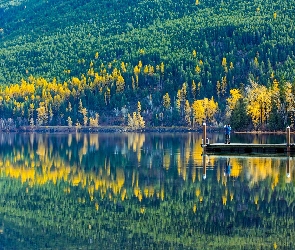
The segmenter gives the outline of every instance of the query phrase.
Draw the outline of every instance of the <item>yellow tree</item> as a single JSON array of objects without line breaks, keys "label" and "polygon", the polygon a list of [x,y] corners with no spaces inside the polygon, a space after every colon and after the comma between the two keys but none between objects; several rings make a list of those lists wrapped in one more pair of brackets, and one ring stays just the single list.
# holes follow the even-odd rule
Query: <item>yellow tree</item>
[{"label": "yellow tree", "polygon": [[217,96],[220,97],[221,90],[221,86],[220,81],[217,81],[216,86]]},{"label": "yellow tree", "polygon": [[123,92],[125,85],[125,81],[122,75],[120,73],[117,77],[116,84],[116,92],[118,93]]},{"label": "yellow tree", "polygon": [[233,69],[234,67],[233,62],[230,62],[230,69]]},{"label": "yellow tree", "polygon": [[134,73],[135,77],[136,87],[138,87],[138,77],[140,72],[140,68],[137,64],[134,68]]},{"label": "yellow tree", "polygon": [[224,56],[222,60],[222,65],[223,67],[225,72],[227,73],[228,71],[227,64],[227,60]]},{"label": "yellow tree", "polygon": [[140,114],[141,112],[141,104],[138,100],[137,111],[137,113]]},{"label": "yellow tree", "polygon": [[141,115],[141,104],[138,100],[137,116],[137,117],[139,128],[144,128],[145,126],[145,122],[142,116]]},{"label": "yellow tree", "polygon": [[205,115],[206,119],[209,123],[214,121],[214,117],[218,109],[218,103],[214,101],[214,99],[212,96],[210,100],[208,98],[204,98],[204,100],[203,104],[205,109]]},{"label": "yellow tree", "polygon": [[128,126],[132,129],[137,129],[144,128],[145,126],[145,122],[142,116],[141,115],[141,104],[138,100],[137,111],[138,112],[133,112],[132,117],[129,113],[128,116]]},{"label": "yellow tree", "polygon": [[180,113],[180,100],[178,99],[176,99],[176,101],[175,105],[178,112]]},{"label": "yellow tree", "polygon": [[29,117],[28,118],[31,123],[31,120],[33,120],[33,125],[34,123],[33,115],[34,117],[33,113],[34,115],[34,103],[31,103],[29,107],[28,113]]},{"label": "yellow tree", "polygon": [[128,116],[128,127],[132,128],[133,129],[135,125],[134,122],[133,118],[128,112],[127,118]]},{"label": "yellow tree", "polygon": [[44,103],[45,102],[40,102],[39,104],[39,108],[35,109],[37,110],[37,121],[38,125],[43,125],[47,124],[48,116],[48,112],[46,107]]},{"label": "yellow tree", "polygon": [[197,100],[192,103],[193,116],[193,123],[199,125],[201,125],[205,119],[206,118],[205,113],[205,109],[203,104],[203,100]]},{"label": "yellow tree", "polygon": [[88,121],[88,117],[87,116],[88,112],[86,108],[83,108],[83,105],[81,99],[79,101],[78,112],[82,114],[83,116],[83,120],[84,126],[86,126]]},{"label": "yellow tree", "polygon": [[163,62],[161,62],[160,66],[160,70],[161,74],[164,74],[165,67]]},{"label": "yellow tree", "polygon": [[87,126],[88,121],[88,117],[87,116],[88,112],[86,108],[83,108],[81,112],[83,116],[83,120],[84,126]]},{"label": "yellow tree", "polygon": [[198,94],[199,92],[200,94],[201,86],[202,88],[202,83],[200,81],[197,85]]},{"label": "yellow tree", "polygon": [[133,112],[133,116],[132,116],[134,127],[134,129],[138,129],[139,127],[139,123],[138,116],[136,112]]},{"label": "yellow tree", "polygon": [[144,68],[144,74],[147,75],[149,71],[148,65],[145,65]]},{"label": "yellow tree", "polygon": [[181,115],[183,115],[183,111],[186,98],[187,94],[187,88],[186,83],[183,83],[182,87],[179,91],[178,89],[177,96],[176,105],[179,106],[179,110],[181,113]]},{"label": "yellow tree", "polygon": [[171,105],[171,101],[170,97],[168,93],[166,93],[163,97],[163,104],[164,108],[168,110],[169,108],[170,110]]},{"label": "yellow tree", "polygon": [[225,75],[223,78],[222,76],[221,86],[221,90],[223,96],[226,92],[227,83],[227,79]]},{"label": "yellow tree", "polygon": [[121,68],[123,73],[125,73],[127,71],[126,67],[127,65],[123,62],[121,62]]},{"label": "yellow tree", "polygon": [[242,96],[239,89],[231,89],[230,92],[230,97],[226,99],[227,103],[227,116],[230,116],[232,112],[236,106],[237,103],[240,98],[242,98]]},{"label": "yellow tree", "polygon": [[197,88],[195,81],[193,79],[192,83],[192,87],[191,88],[192,94],[194,98],[195,101],[196,96],[197,92],[196,94]]},{"label": "yellow tree", "polygon": [[264,86],[260,85],[252,80],[251,85],[247,90],[246,94],[247,108],[247,113],[251,116],[254,127],[257,128],[258,125],[263,123],[268,117],[269,113],[271,109],[271,92]]},{"label": "yellow tree", "polygon": [[[285,104],[285,111],[286,111],[284,119],[285,119],[284,122],[287,123],[287,117],[290,116],[291,120],[291,124],[290,124],[293,128],[294,124],[294,119],[293,114],[292,114],[295,109],[295,98],[293,90],[293,87],[291,83],[290,82],[286,82],[284,86],[284,90]],[[293,112],[290,112],[291,111]]]},{"label": "yellow tree", "polygon": [[191,108],[188,100],[186,100],[185,103],[185,120],[188,126],[191,126]]},{"label": "yellow tree", "polygon": [[134,91],[136,86],[135,85],[135,81],[133,76],[131,77],[132,83],[132,88]]},{"label": "yellow tree", "polygon": [[71,117],[69,116],[67,120],[69,128],[70,126],[71,128],[73,123]]},{"label": "yellow tree", "polygon": [[[68,104],[68,107],[66,109],[67,112],[72,112],[72,106],[70,101]],[[82,101],[81,104],[82,106]],[[81,102],[81,99],[80,100]],[[79,104],[80,106],[80,103]]]},{"label": "yellow tree", "polygon": [[272,100],[275,104],[278,110],[280,109],[281,105],[280,94],[279,83],[275,78],[273,81],[271,92]]},{"label": "yellow tree", "polygon": [[149,76],[153,76],[155,71],[154,68],[154,66],[150,65],[149,66],[149,73],[148,71]]},{"label": "yellow tree", "polygon": [[98,125],[99,119],[99,115],[97,112],[95,115],[95,118],[91,117],[89,119],[89,125],[92,127],[97,127]]},{"label": "yellow tree", "polygon": [[284,93],[285,97],[286,107],[287,112],[295,109],[295,100],[294,96],[292,92],[292,84],[290,82],[286,82],[284,88],[285,89]]},{"label": "yellow tree", "polygon": [[195,59],[197,55],[197,54],[196,50],[193,50],[192,54]]},{"label": "yellow tree", "polygon": [[105,104],[108,105],[106,104],[110,103],[110,89],[111,88],[107,87],[105,93]]},{"label": "yellow tree", "polygon": [[256,57],[255,56],[254,61],[253,63],[256,68],[260,67],[259,66],[258,58]]}]

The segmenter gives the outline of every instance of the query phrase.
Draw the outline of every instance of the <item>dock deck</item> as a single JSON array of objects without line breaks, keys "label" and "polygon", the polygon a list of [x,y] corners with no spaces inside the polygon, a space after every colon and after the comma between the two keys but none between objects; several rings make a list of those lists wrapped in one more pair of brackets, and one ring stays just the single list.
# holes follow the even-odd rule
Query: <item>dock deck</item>
[{"label": "dock deck", "polygon": [[214,144],[210,144],[202,145],[206,152],[206,154],[282,154],[290,152],[291,153],[295,153],[295,144],[290,144],[288,148],[286,143],[278,144],[258,144],[236,143],[226,144],[222,143],[212,143]]}]

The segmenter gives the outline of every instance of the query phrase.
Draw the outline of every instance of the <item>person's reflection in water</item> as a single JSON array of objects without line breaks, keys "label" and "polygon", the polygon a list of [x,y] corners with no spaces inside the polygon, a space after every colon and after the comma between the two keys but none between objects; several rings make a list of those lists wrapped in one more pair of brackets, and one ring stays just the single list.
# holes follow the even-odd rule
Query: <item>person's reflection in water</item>
[{"label": "person's reflection in water", "polygon": [[228,158],[226,162],[226,165],[224,169],[224,176],[229,176],[230,178],[231,172],[230,159]]}]

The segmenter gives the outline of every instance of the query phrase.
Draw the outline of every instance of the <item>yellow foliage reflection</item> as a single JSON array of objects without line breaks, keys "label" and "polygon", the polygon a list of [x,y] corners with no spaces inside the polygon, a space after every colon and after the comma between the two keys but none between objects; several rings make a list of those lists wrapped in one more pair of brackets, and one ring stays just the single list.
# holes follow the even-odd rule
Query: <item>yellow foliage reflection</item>
[{"label": "yellow foliage reflection", "polygon": [[[288,157],[275,158],[267,157],[242,157],[202,156],[201,136],[193,134],[183,136],[182,143],[172,144],[170,139],[164,143],[164,137],[157,138],[151,148],[145,134],[131,133],[112,138],[108,135],[96,134],[84,134],[76,133],[61,137],[57,137],[53,140],[49,135],[29,135],[25,143],[6,151],[4,146],[1,153],[0,170],[1,176],[19,179],[21,183],[29,186],[51,184],[57,185],[64,183],[61,190],[67,194],[72,194],[74,188],[79,187],[85,190],[89,200],[94,202],[95,210],[100,209],[96,197],[124,201],[135,197],[138,201],[142,202],[146,199],[155,199],[164,200],[169,197],[169,193],[175,179],[174,173],[178,175],[181,185],[176,185],[178,189],[190,187],[194,201],[204,202],[207,198],[202,185],[204,173],[214,182],[223,184],[223,190],[219,197],[225,206],[236,198],[232,180],[240,179],[247,181],[250,187],[254,187],[258,183],[265,180],[269,181],[270,188],[274,189],[281,183],[285,184],[294,181],[294,174],[291,169],[295,159]],[[261,197],[256,193],[252,198],[253,203],[258,204]],[[226,170],[226,163],[230,164],[230,172]],[[14,144],[12,139],[10,145]]]}]

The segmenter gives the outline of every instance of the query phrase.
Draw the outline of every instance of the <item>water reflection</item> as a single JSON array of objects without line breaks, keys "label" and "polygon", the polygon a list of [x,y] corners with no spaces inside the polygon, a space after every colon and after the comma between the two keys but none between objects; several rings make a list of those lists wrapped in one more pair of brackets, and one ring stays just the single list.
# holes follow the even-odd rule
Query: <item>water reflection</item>
[{"label": "water reflection", "polygon": [[[228,244],[249,248],[265,247],[272,248],[274,243],[278,246],[293,246],[295,200],[293,167],[295,159],[289,155],[282,157],[219,156],[202,154],[201,135],[192,133],[182,134],[83,134],[77,133],[68,135],[56,134],[0,134],[0,141],[0,185],[1,189],[0,202],[0,241],[6,248],[31,249],[49,247],[62,248],[67,246],[116,248],[143,248],[148,245],[152,248],[220,248],[227,249]],[[218,140],[223,135],[212,135],[211,140]],[[278,242],[272,235],[286,239]],[[207,240],[210,236],[209,246]],[[258,242],[253,241],[253,236]]]},{"label": "water reflection", "polygon": [[286,168],[286,177],[290,180],[291,180],[290,176],[291,178],[291,168],[290,170],[291,165],[291,161],[290,152],[287,152]]}]

